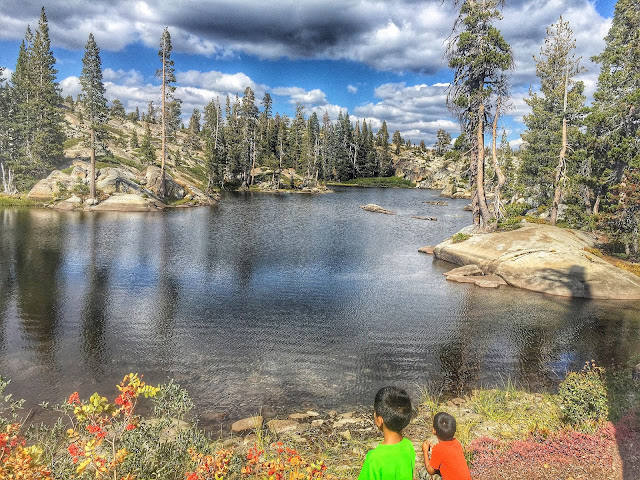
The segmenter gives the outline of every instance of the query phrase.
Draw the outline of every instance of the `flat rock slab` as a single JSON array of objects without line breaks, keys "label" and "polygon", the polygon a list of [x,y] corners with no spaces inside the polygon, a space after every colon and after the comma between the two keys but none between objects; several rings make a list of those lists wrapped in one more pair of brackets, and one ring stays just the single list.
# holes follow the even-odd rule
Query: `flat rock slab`
[{"label": "flat rock slab", "polygon": [[484,275],[483,271],[475,264],[469,264],[459,267],[455,268],[443,274],[445,277],[456,276],[471,276]]},{"label": "flat rock slab", "polygon": [[507,284],[502,278],[496,275],[476,275],[472,276],[456,275],[451,275],[446,277],[446,280],[461,283],[471,283],[483,288],[497,288]]},{"label": "flat rock slab", "polygon": [[395,215],[395,212],[394,212],[387,210],[380,206],[375,204],[366,204],[368,205],[360,206],[361,210],[362,209],[370,212],[387,214],[390,215]]},{"label": "flat rock slab", "polygon": [[140,212],[159,211],[164,209],[165,205],[155,200],[142,197],[142,196],[134,194],[120,194],[118,195],[113,195],[100,203],[90,208],[93,211],[109,211],[132,212]]},{"label": "flat rock slab", "polygon": [[486,274],[495,274],[512,286],[558,296],[603,299],[634,300],[640,299],[640,277],[612,265],[600,258],[587,252],[584,248],[593,246],[595,240],[583,232],[546,225],[525,223],[521,228],[511,231],[486,234],[476,234],[463,242],[453,243],[449,239],[434,248],[434,255],[438,258],[459,265],[475,264]]},{"label": "flat rock slab", "polygon": [[427,254],[432,255],[433,255],[435,246],[423,246],[425,247],[420,247],[418,250],[418,252]]}]

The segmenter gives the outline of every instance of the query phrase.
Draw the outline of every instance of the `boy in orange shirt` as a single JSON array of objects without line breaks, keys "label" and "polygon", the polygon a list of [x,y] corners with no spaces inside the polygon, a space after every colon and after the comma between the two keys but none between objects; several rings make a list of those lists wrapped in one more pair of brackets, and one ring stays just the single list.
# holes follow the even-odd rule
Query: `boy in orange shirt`
[{"label": "boy in orange shirt", "polygon": [[428,473],[432,475],[439,473],[443,480],[471,480],[470,474],[460,442],[454,438],[456,427],[456,422],[454,417],[444,412],[439,412],[434,416],[433,425],[433,432],[438,439],[438,444],[432,445],[426,440],[422,446],[425,466]]}]

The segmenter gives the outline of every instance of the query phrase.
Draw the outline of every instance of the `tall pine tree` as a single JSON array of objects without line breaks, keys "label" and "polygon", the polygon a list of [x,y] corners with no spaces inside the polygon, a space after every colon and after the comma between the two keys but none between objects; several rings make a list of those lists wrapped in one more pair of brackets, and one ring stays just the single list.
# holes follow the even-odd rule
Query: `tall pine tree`
[{"label": "tall pine tree", "polygon": [[588,119],[588,136],[592,147],[590,152],[592,188],[591,202],[593,212],[598,214],[600,202],[604,202],[605,221],[613,238],[624,244],[627,253],[638,254],[638,233],[640,225],[640,197],[637,192],[640,188],[640,84],[640,10],[637,0],[617,0],[612,25],[605,39],[605,51],[592,59],[601,65],[593,107]]},{"label": "tall pine tree", "polygon": [[485,150],[484,139],[484,131],[489,100],[495,91],[496,85],[504,83],[504,72],[512,67],[513,61],[511,49],[498,30],[493,26],[493,22],[501,18],[498,8],[503,4],[503,0],[455,0],[455,4],[460,8],[447,49],[448,66],[454,70],[454,78],[449,91],[448,104],[450,109],[457,114],[460,120],[462,132],[466,133],[471,141],[470,176],[474,225],[481,227],[487,226],[491,215],[487,205],[484,187]]},{"label": "tall pine tree", "polygon": [[527,130],[522,136],[525,143],[522,165],[524,176],[528,176],[532,184],[536,185],[543,200],[551,203],[550,224],[556,224],[558,207],[564,195],[568,178],[567,167],[575,148],[578,131],[584,111],[583,83],[574,78],[583,70],[580,66],[580,58],[575,57],[575,39],[569,24],[560,17],[558,22],[547,28],[547,37],[538,57],[534,57],[536,61],[536,71],[540,81],[540,94],[532,92],[525,101],[532,109],[532,113],[524,117]]},{"label": "tall pine tree", "polygon": [[161,98],[162,102],[161,109],[161,116],[162,126],[161,133],[162,137],[161,144],[161,169],[159,189],[158,193],[160,197],[166,196],[165,166],[167,154],[167,149],[166,145],[168,130],[175,122],[175,112],[170,110],[170,105],[175,105],[174,96],[175,88],[174,84],[176,80],[174,72],[174,63],[171,57],[172,48],[171,41],[171,37],[167,27],[165,27],[160,42],[160,48],[158,55],[161,60],[162,67],[156,71],[156,76],[161,77]]},{"label": "tall pine tree", "polygon": [[84,109],[84,118],[88,122],[89,127],[91,159],[90,195],[94,200],[96,197],[95,184],[96,174],[95,170],[96,156],[96,143],[105,139],[108,134],[104,127],[107,120],[107,103],[103,81],[102,66],[99,49],[91,32],[85,48],[85,53],[83,59],[83,66],[80,81],[82,88],[82,101]]}]

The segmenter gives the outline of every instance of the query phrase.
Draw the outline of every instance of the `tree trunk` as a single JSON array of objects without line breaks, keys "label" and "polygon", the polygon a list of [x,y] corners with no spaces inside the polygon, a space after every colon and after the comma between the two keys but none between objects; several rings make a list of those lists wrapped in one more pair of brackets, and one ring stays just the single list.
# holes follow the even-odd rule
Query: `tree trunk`
[{"label": "tree trunk", "polygon": [[556,225],[557,220],[558,208],[562,200],[563,190],[563,186],[566,175],[566,156],[568,144],[567,137],[567,121],[566,117],[568,98],[568,87],[569,73],[567,67],[565,75],[564,96],[562,131],[562,144],[559,156],[559,160],[555,178],[555,189],[552,207],[550,217],[550,225]]},{"label": "tree trunk", "polygon": [[95,144],[95,131],[92,127],[91,134],[91,148],[90,159],[91,163],[90,176],[91,174],[90,181],[90,194],[92,199],[95,200],[96,198],[96,187],[95,183],[96,177],[96,167]]},{"label": "tree trunk", "polygon": [[503,208],[501,200],[501,192],[502,188],[506,182],[506,178],[498,162],[497,149],[497,128],[501,99],[498,98],[495,115],[493,120],[492,131],[492,158],[494,170],[497,176],[498,180],[497,184],[494,190],[495,194],[494,203],[494,215],[496,219],[500,219],[504,216],[502,212]]},{"label": "tree trunk", "polygon": [[484,104],[481,103],[478,109],[477,152],[477,183],[476,187],[477,197],[477,202],[479,211],[479,215],[477,219],[477,225],[484,227],[488,225],[490,217],[490,213],[487,206],[484,185]]},{"label": "tree trunk", "polygon": [[250,183],[251,187],[254,184],[255,172],[256,152],[255,140],[255,138],[251,145],[252,149],[252,161],[251,178]]},{"label": "tree trunk", "polygon": [[159,191],[160,198],[165,198],[165,170],[166,148],[166,79],[165,75],[166,61],[166,38],[163,41],[162,75],[162,123],[161,168]]}]

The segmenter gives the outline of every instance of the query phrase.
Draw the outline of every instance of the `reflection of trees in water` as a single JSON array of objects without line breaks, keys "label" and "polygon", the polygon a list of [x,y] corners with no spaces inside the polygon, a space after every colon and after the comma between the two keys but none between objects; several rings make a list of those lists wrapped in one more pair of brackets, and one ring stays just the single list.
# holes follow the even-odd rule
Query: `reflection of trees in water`
[{"label": "reflection of trees in water", "polygon": [[86,279],[84,283],[88,285],[83,307],[81,328],[82,348],[86,363],[96,377],[105,373],[107,357],[106,332],[107,311],[109,292],[109,265],[100,264],[97,260],[99,245],[99,226],[94,214],[84,219],[89,225],[90,234],[87,247],[90,256]]},{"label": "reflection of trees in water", "polygon": [[22,222],[18,222],[14,230],[14,236],[17,254],[15,260],[19,311],[24,338],[37,353],[40,361],[47,366],[53,366],[56,337],[58,326],[58,276],[62,261],[62,246],[65,241],[64,230],[58,213],[32,209]]},{"label": "reflection of trees in water", "polygon": [[514,327],[512,334],[516,348],[516,352],[518,368],[518,381],[525,386],[533,390],[547,389],[552,385],[551,378],[551,373],[548,363],[550,359],[550,349],[553,347],[549,338],[553,336],[547,327],[539,325],[523,325]]},{"label": "reflection of trees in water", "polygon": [[11,297],[11,291],[16,281],[16,276],[14,267],[15,263],[15,250],[13,230],[17,221],[18,212],[16,209],[4,208],[0,210],[0,349],[4,348],[6,331],[5,319],[9,315],[6,311],[9,307],[9,300]]},{"label": "reflection of trees in water", "polygon": [[472,312],[476,306],[474,300],[474,291],[465,287],[463,298],[459,305],[459,312],[455,316],[460,318],[459,325],[454,336],[447,342],[438,348],[438,355],[443,373],[444,391],[450,393],[461,394],[478,383],[478,377],[486,339],[481,340],[474,330],[474,321],[464,312]]},{"label": "reflection of trees in water", "polygon": [[157,307],[155,324],[157,337],[160,341],[161,355],[164,365],[168,366],[172,364],[176,353],[175,342],[175,317],[179,307],[180,287],[179,281],[173,276],[171,265],[173,261],[172,254],[181,245],[174,245],[174,238],[168,224],[170,218],[165,214],[160,222],[160,236],[157,240],[159,244],[158,275],[158,284],[156,289]]}]

